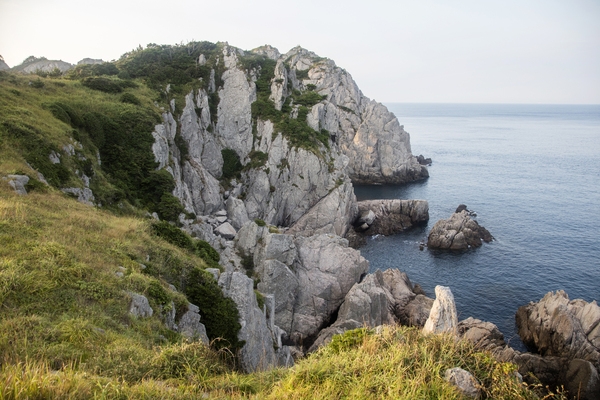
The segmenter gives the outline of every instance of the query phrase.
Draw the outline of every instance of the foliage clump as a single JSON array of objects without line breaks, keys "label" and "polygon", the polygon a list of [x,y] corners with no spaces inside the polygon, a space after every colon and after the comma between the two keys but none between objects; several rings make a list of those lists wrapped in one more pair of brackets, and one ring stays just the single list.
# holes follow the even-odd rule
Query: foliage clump
[{"label": "foliage clump", "polygon": [[243,168],[238,154],[234,150],[226,148],[221,151],[223,160],[222,178],[227,180],[236,177],[238,177]]}]

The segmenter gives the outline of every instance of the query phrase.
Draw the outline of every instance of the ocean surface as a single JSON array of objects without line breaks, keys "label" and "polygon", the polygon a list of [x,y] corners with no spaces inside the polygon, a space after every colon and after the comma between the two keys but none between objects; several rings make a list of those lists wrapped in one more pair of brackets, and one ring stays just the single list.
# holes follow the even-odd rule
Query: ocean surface
[{"label": "ocean surface", "polygon": [[[397,268],[407,273],[412,282],[421,284],[428,296],[433,297],[435,285],[449,286],[454,295],[460,320],[470,316],[495,323],[513,347],[524,350],[516,331],[514,314],[519,306],[541,299],[548,291],[565,290],[571,299],[600,300],[600,105],[508,105],[474,104],[386,104],[410,134],[413,154],[433,158],[429,180],[402,186],[356,186],[357,199],[424,199],[429,201],[430,221],[426,227],[387,237],[371,237],[360,251],[370,262],[371,270]],[[461,202],[477,213],[477,222],[489,230],[497,240],[461,254],[419,249],[419,242],[426,241],[427,234],[437,220],[448,218]]]}]

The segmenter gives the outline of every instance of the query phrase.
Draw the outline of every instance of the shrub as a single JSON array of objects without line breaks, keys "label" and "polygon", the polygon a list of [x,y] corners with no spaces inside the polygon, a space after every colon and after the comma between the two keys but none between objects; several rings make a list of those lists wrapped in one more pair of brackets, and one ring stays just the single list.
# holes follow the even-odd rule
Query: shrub
[{"label": "shrub", "polygon": [[210,266],[214,268],[219,268],[220,255],[209,243],[203,240],[196,240],[194,243],[194,249],[195,253],[205,261]]},{"label": "shrub", "polygon": [[210,340],[221,339],[215,341],[214,344],[217,348],[229,347],[234,353],[244,345],[244,342],[240,342],[237,336],[241,327],[239,320],[239,313],[235,303],[232,299],[225,297],[213,276],[209,273],[195,267],[190,273],[184,293],[191,302],[199,307],[203,323],[206,327],[207,334]]},{"label": "shrub", "polygon": [[156,207],[156,211],[161,219],[169,221],[177,221],[181,213],[184,212],[184,208],[181,204],[180,200],[176,197],[170,193],[163,193],[161,197],[160,201]]},{"label": "shrub", "polygon": [[221,151],[223,160],[223,167],[222,178],[226,179],[230,179],[238,176],[243,168],[240,161],[238,154],[232,149],[226,148]]},{"label": "shrub", "polygon": [[268,160],[268,154],[260,151],[254,151],[254,150],[249,154],[250,160],[250,162],[244,168],[251,169],[259,168],[265,165]]},{"label": "shrub", "polygon": [[151,226],[154,233],[158,236],[170,243],[181,248],[190,250],[193,247],[191,238],[184,232],[180,229],[176,227],[165,221],[154,222]]},{"label": "shrub", "polygon": [[100,91],[108,93],[119,93],[123,91],[123,87],[120,83],[120,81],[115,80],[103,77],[89,77],[82,80],[82,84],[87,87],[91,89]]},{"label": "shrub", "polygon": [[120,98],[120,100],[122,103],[126,103],[136,105],[141,105],[141,101],[133,94],[129,93],[123,93]]},{"label": "shrub", "polygon": [[254,221],[258,226],[262,227],[266,226],[266,222],[264,220],[260,219],[255,219]]}]

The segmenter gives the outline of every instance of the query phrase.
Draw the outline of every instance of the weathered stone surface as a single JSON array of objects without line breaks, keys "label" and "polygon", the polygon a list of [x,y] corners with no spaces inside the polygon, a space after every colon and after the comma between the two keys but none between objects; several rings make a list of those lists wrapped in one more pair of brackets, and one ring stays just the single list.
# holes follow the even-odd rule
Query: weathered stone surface
[{"label": "weathered stone surface", "polygon": [[347,330],[365,326],[374,327],[402,322],[401,317],[413,325],[423,325],[428,316],[433,300],[421,295],[416,296],[412,289],[412,285],[406,274],[396,269],[389,269],[385,271],[379,270],[372,274],[368,274],[361,282],[355,284],[346,296],[338,312],[338,316],[334,324],[320,332],[317,338],[308,351],[312,352],[320,346],[329,343],[333,335],[341,333]]},{"label": "weathered stone surface", "polygon": [[219,279],[219,284],[225,296],[230,298],[235,302],[239,312],[240,318],[240,323],[242,327],[238,335],[239,341],[246,341],[240,352],[240,363],[243,370],[247,372],[252,372],[261,370],[265,370],[275,365],[275,355],[271,333],[267,326],[267,322],[264,314],[259,308],[253,288],[253,281],[244,274],[237,272],[224,272]]},{"label": "weathered stone surface", "polygon": [[2,56],[0,56],[0,71],[2,71],[9,70],[10,68],[6,63]]},{"label": "weathered stone surface", "polygon": [[598,372],[594,365],[588,361],[579,359],[572,359],[566,373],[566,388],[572,397],[582,400],[592,400],[600,398],[600,380]]},{"label": "weathered stone surface", "polygon": [[188,305],[188,309],[181,317],[178,324],[178,331],[185,337],[189,339],[197,339],[208,345],[209,344],[209,340],[207,335],[205,326],[200,322],[201,318],[198,307],[190,303]]},{"label": "weathered stone surface", "polygon": [[315,336],[322,327],[329,322],[332,315],[344,300],[345,296],[352,287],[368,269],[368,261],[363,258],[358,251],[347,247],[347,241],[338,237],[327,235],[317,235],[310,237],[301,237],[294,240],[298,251],[298,258],[294,263],[299,289],[296,294],[295,299],[293,319],[288,327],[280,325],[296,343],[302,343],[305,339]]},{"label": "weathered stone surface", "polygon": [[129,313],[136,317],[151,317],[153,314],[153,310],[150,306],[147,298],[143,295],[131,292],[128,292],[128,294],[131,298],[131,301],[129,309]]},{"label": "weathered stone surface", "polygon": [[37,58],[33,56],[29,57],[21,64],[12,68],[12,70],[16,72],[20,72],[28,74],[39,72],[44,72],[49,73],[58,70],[63,73],[72,68],[74,68],[72,64],[65,62],[61,60],[49,60],[44,57]]},{"label": "weathered stone surface", "polygon": [[454,385],[464,395],[471,398],[479,399],[481,395],[481,391],[479,388],[479,384],[474,376],[469,372],[461,368],[455,367],[456,368],[447,369],[444,374],[444,379]]},{"label": "weathered stone surface", "polygon": [[429,219],[429,209],[428,202],[424,200],[367,200],[358,202],[358,209],[361,216],[354,224],[356,229],[364,224],[368,226],[367,230],[358,229],[369,235],[379,234],[388,235],[396,233],[410,228],[414,226],[425,224]]},{"label": "weathered stone surface", "polygon": [[89,205],[93,205],[95,198],[91,189],[86,187],[84,188],[64,188],[60,190],[65,193],[69,194],[77,198],[78,201],[84,204]]},{"label": "weathered stone surface", "polygon": [[464,210],[453,214],[448,220],[438,220],[429,233],[427,246],[432,249],[466,250],[471,247],[481,247],[482,241],[489,242],[493,240],[491,234],[474,220],[470,218],[470,214],[468,210]]},{"label": "weathered stone surface", "polygon": [[229,197],[226,202],[227,216],[231,220],[231,224],[235,229],[239,230],[245,223],[249,221],[248,215],[243,201],[239,199],[233,197]]},{"label": "weathered stone surface", "polygon": [[450,288],[438,285],[435,289],[436,298],[431,309],[429,317],[427,320],[423,329],[423,333],[450,333],[457,334],[457,328],[458,324],[456,308],[453,295]]},{"label": "weathered stone surface", "polygon": [[288,233],[305,236],[310,236],[316,234],[332,234],[343,237],[347,232],[356,216],[358,210],[352,184],[348,181],[336,188],[329,194],[314,206],[305,214],[289,229]]},{"label": "weathered stone surface", "polygon": [[516,315],[516,320],[519,334],[524,343],[530,348],[534,349],[543,356],[554,356],[566,358],[570,360],[579,359],[591,362],[596,369],[600,369],[600,308],[595,301],[588,303],[580,299],[570,301],[565,291],[560,290],[555,293],[550,291],[539,302],[526,305],[519,308]]},{"label": "weathered stone surface", "polygon": [[27,195],[27,191],[25,186],[26,186],[29,181],[29,177],[25,175],[9,175],[7,176],[8,182],[8,184],[14,189],[17,194],[22,195]]},{"label": "weathered stone surface", "polygon": [[233,240],[235,237],[237,232],[236,231],[230,223],[226,222],[217,227],[215,230],[215,233],[228,240]]}]

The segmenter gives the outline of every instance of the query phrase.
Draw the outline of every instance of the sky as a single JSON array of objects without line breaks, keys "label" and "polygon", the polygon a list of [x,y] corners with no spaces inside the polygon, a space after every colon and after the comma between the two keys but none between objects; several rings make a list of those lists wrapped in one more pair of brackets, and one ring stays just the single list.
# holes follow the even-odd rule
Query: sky
[{"label": "sky", "polygon": [[149,43],[174,44],[196,40],[223,42],[247,50],[266,44],[276,47],[283,53],[298,45],[331,59],[351,74],[364,94],[380,102],[600,104],[600,0],[342,0],[306,0],[291,2],[279,0],[164,0],[0,0],[0,53],[10,67],[15,66],[31,55],[75,63],[85,57],[115,60],[126,52]]}]

